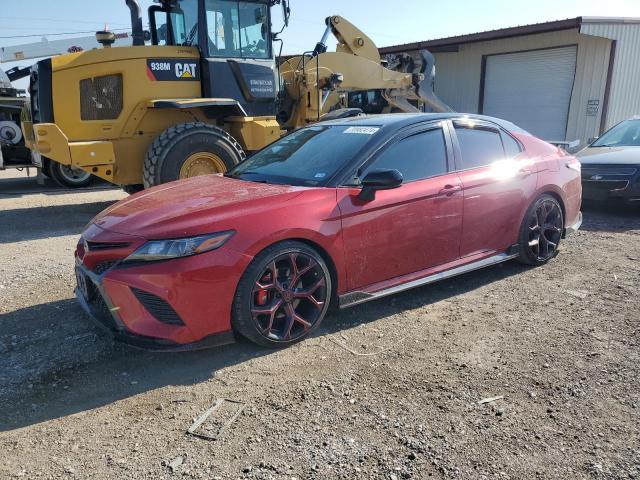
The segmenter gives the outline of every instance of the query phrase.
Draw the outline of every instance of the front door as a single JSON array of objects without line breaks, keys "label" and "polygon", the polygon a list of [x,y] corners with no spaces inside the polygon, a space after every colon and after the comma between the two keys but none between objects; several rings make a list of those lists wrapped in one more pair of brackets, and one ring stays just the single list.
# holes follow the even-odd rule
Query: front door
[{"label": "front door", "polygon": [[360,188],[346,187],[338,188],[338,203],[342,217],[343,232],[348,289],[352,290],[445,263],[458,258],[462,220],[462,195],[460,181],[456,173],[450,173],[449,160],[451,156],[450,144],[442,127],[441,125],[404,134],[391,143],[360,169],[359,178],[363,178],[367,172],[376,169],[398,169],[404,177],[403,184],[397,189],[376,191],[375,200],[364,202],[358,198]]}]

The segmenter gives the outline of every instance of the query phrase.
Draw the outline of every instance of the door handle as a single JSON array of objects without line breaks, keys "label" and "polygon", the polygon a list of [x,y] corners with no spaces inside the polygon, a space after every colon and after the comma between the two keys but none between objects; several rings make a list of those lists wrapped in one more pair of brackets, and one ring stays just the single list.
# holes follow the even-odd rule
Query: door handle
[{"label": "door handle", "polygon": [[525,178],[527,177],[533,173],[533,171],[528,169],[522,169],[519,171],[519,175],[523,178]]},{"label": "door handle", "polygon": [[462,186],[460,185],[453,185],[447,184],[449,185],[445,185],[439,192],[439,196],[440,195],[452,196],[455,193],[462,190]]}]

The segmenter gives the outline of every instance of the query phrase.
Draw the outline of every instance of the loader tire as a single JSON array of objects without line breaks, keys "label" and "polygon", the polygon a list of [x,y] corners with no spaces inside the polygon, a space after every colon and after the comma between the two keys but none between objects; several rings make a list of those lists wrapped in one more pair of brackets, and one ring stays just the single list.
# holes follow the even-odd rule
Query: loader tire
[{"label": "loader tire", "polygon": [[91,174],[80,169],[69,165],[64,165],[58,162],[50,161],[49,170],[49,175],[60,187],[73,189],[86,187],[91,184],[94,178]]},{"label": "loader tire", "polygon": [[229,134],[216,126],[200,122],[180,124],[169,128],[156,138],[146,153],[143,172],[143,180],[145,188],[176,180],[200,175],[216,173],[224,173],[245,159],[246,155],[239,143]]}]

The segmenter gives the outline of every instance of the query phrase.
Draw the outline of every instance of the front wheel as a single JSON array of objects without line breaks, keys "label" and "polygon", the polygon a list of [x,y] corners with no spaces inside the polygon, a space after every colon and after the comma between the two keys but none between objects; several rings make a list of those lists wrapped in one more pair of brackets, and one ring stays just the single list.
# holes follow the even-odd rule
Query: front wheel
[{"label": "front wheel", "polygon": [[251,263],[240,280],[234,300],[232,322],[234,330],[257,344],[272,347],[284,347],[295,343],[303,339],[319,326],[326,314],[331,301],[332,289],[332,282],[328,267],[320,254],[302,242],[286,241],[263,250]]},{"label": "front wheel", "polygon": [[180,179],[184,179],[206,174],[225,173],[243,160],[246,156],[240,144],[229,134],[216,126],[199,122],[180,124],[169,128],[154,140],[147,153],[144,161],[143,180],[145,188]]},{"label": "front wheel", "polygon": [[557,254],[564,227],[564,221],[562,209],[557,199],[549,194],[543,194],[530,206],[521,225],[519,245],[520,249],[519,261],[529,265],[541,265],[547,262]]},{"label": "front wheel", "polygon": [[79,188],[88,186],[92,182],[93,178],[91,174],[83,170],[70,165],[64,165],[54,161],[50,161],[47,174],[62,187],[71,188]]}]

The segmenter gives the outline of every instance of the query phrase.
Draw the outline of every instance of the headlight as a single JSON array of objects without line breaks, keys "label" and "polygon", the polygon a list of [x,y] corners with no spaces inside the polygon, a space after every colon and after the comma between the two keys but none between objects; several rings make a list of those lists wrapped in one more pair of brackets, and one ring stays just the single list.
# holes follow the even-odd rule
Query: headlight
[{"label": "headlight", "polygon": [[227,231],[211,234],[188,238],[149,241],[143,245],[125,259],[124,262],[154,261],[175,258],[184,257],[198,254],[217,249],[223,245],[234,235],[235,231]]}]

